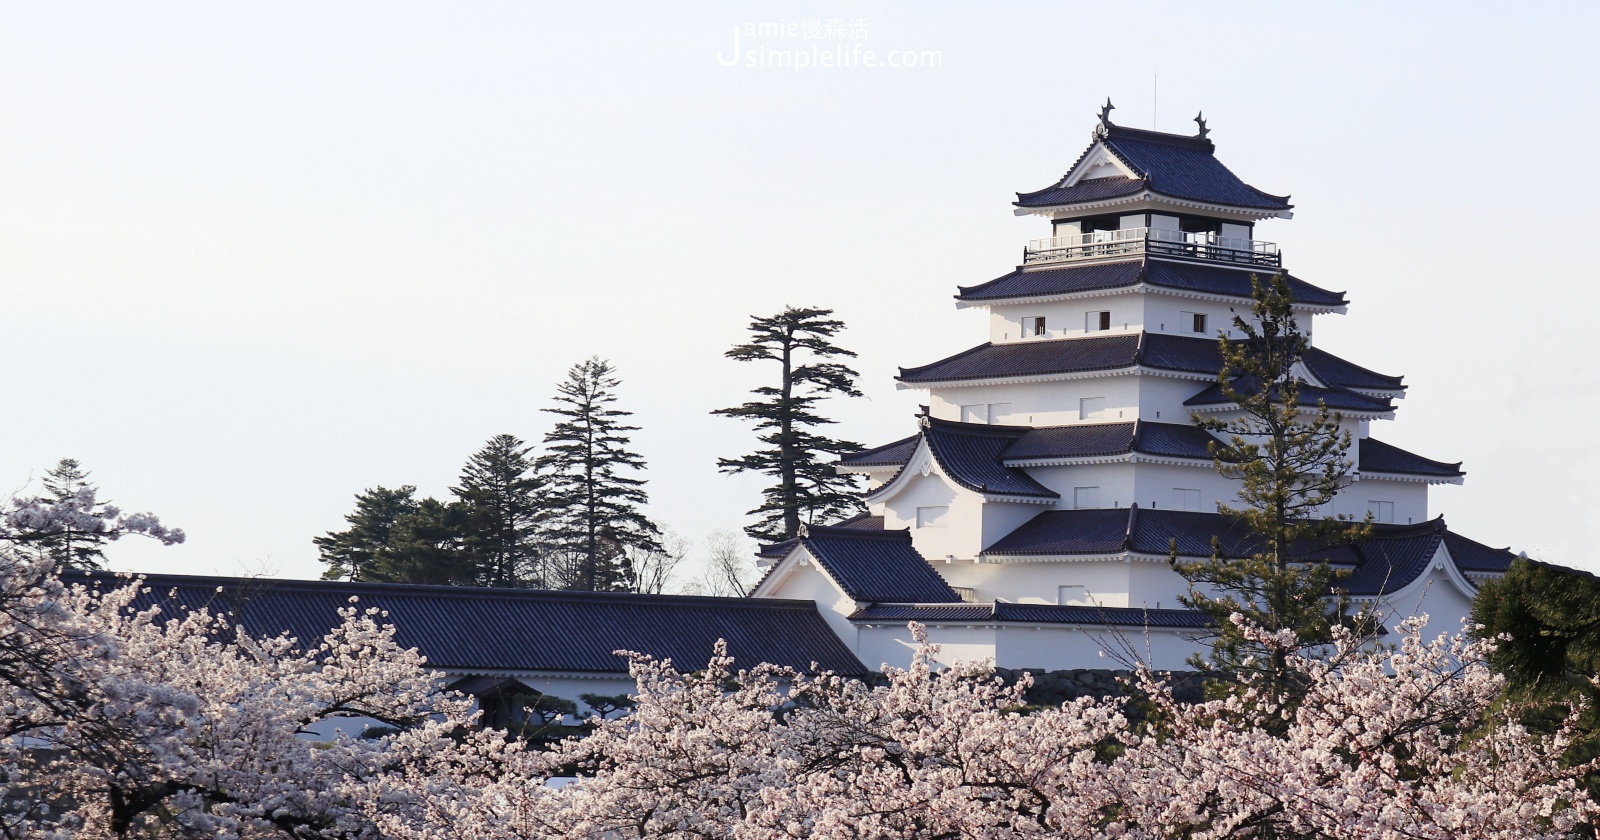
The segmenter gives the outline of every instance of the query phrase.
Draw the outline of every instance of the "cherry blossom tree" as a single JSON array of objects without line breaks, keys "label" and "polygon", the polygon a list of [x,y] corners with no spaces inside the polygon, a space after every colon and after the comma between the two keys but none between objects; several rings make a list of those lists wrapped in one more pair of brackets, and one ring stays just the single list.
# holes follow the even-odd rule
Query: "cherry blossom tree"
[{"label": "cherry blossom tree", "polygon": [[[938,650],[914,624],[921,646],[909,665],[872,682],[763,665],[741,670],[721,643],[703,668],[683,673],[672,662],[630,653],[637,703],[625,714],[591,719],[588,734],[542,749],[508,733],[477,726],[468,699],[446,693],[417,651],[400,649],[384,614],[351,603],[323,639],[252,638],[208,610],[164,612],[139,579],[100,587],[59,579],[47,555],[27,550],[28,540],[73,516],[78,527],[176,541],[182,536],[147,515],[122,515],[86,500],[13,502],[0,524],[0,837],[393,838],[400,840],[579,838],[1285,838],[1564,838],[1594,831],[1600,811],[1577,780],[1595,767],[1563,763],[1581,708],[1553,735],[1525,730],[1485,661],[1493,643],[1450,635],[1428,638],[1423,618],[1401,623],[1390,647],[1375,649],[1338,629],[1330,657],[1302,657],[1292,631],[1266,631],[1236,616],[1236,631],[1293,668],[1302,691],[1291,703],[1263,672],[1244,672],[1239,692],[1206,703],[1179,703],[1162,675],[1140,669],[1131,681],[1145,708],[1134,723],[1120,698],[1085,698],[1043,709],[1025,706],[1026,681],[1006,686],[984,662],[938,668]],[[371,738],[351,733],[360,720],[383,725]]]}]

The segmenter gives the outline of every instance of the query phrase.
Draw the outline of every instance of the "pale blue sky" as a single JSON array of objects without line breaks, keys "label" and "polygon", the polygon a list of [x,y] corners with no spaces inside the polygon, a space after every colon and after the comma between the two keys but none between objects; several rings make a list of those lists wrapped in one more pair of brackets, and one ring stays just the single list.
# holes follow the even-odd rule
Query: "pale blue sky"
[{"label": "pale blue sky", "polygon": [[[597,353],[617,363],[650,467],[651,514],[690,537],[742,525],[760,482],[718,476],[713,460],[748,447],[745,429],[706,411],[739,401],[758,373],[720,358],[748,320],[790,304],[834,307],[848,323],[868,399],[837,407],[841,434],[871,445],[909,434],[918,394],[893,389],[894,366],[926,363],[984,340],[983,315],[953,308],[953,289],[1005,274],[1042,223],[1011,215],[1011,193],[1051,183],[1085,146],[1098,104],[1111,95],[1123,124],[1151,125],[1151,75],[1160,74],[1159,129],[1187,131],[1204,108],[1222,159],[1254,186],[1294,196],[1296,219],[1262,224],[1296,275],[1351,295],[1351,313],[1319,320],[1317,344],[1381,372],[1405,374],[1412,393],[1379,435],[1432,458],[1466,461],[1467,485],[1434,489],[1433,507],[1466,536],[1598,571],[1600,371],[1590,337],[1600,321],[1596,271],[1597,14],[1594,5],[1057,3],[494,4],[0,4],[0,349],[9,363],[0,480],[20,488],[64,454],[84,460],[113,499],[188,529],[190,543],[173,549],[124,542],[111,551],[117,568],[226,574],[269,568],[289,577],[318,574],[311,536],[338,526],[362,487],[410,483],[442,495],[468,455],[495,432],[541,437],[551,387],[571,363]],[[938,67],[781,69],[719,66],[737,26],[808,19],[866,19],[868,49],[938,51]],[[784,49],[820,42],[768,38],[745,46]]]}]

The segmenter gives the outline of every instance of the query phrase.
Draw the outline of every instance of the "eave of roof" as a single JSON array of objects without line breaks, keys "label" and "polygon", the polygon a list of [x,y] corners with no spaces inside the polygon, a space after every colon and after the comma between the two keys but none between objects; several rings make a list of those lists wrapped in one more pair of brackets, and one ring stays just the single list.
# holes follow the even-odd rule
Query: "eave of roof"
[{"label": "eave of roof", "polygon": [[[396,628],[396,640],[402,647],[419,649],[428,659],[429,666],[454,673],[550,672],[626,676],[627,664],[615,651],[631,650],[693,666],[705,662],[720,637],[740,663],[752,665],[762,661],[807,670],[816,662],[822,670],[860,674],[866,670],[825,622],[812,601],[370,583],[235,578],[145,574],[144,592],[136,606],[160,606],[167,610],[210,608],[232,612],[247,632],[259,638],[287,633],[305,644],[316,643],[339,622],[338,611],[357,597],[361,606],[382,609]],[[105,572],[76,578],[104,589],[128,582]]]},{"label": "eave of roof", "polygon": [[[1137,257],[1130,260],[1043,268],[1019,268],[1006,275],[978,285],[958,288],[956,300],[971,304],[991,304],[1149,286],[1184,294],[1248,301],[1251,296],[1250,276],[1262,274],[1252,269],[1169,261],[1146,257]],[[1296,306],[1319,311],[1339,311],[1348,305],[1344,293],[1326,290],[1289,275],[1286,279]]]},{"label": "eave of roof", "polygon": [[999,602],[972,604],[871,604],[848,616],[852,622],[867,624],[902,623],[913,621],[935,624],[1002,624],[1148,627],[1152,628],[1195,629],[1207,626],[1208,621],[1204,614],[1191,610],[1032,604]]}]

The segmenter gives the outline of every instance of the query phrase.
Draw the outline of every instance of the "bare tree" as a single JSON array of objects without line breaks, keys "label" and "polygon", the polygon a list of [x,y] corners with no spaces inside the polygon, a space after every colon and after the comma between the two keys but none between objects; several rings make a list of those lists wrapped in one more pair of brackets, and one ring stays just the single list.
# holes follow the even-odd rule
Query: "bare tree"
[{"label": "bare tree", "polygon": [[644,546],[630,545],[625,547],[631,573],[631,587],[633,591],[645,594],[663,594],[671,588],[677,570],[687,558],[691,549],[691,542],[670,530],[662,528],[658,546]]},{"label": "bare tree", "polygon": [[705,540],[707,551],[707,568],[698,587],[707,595],[747,597],[759,580],[760,575],[753,562],[753,553],[746,539],[737,533],[720,529],[710,533]]}]

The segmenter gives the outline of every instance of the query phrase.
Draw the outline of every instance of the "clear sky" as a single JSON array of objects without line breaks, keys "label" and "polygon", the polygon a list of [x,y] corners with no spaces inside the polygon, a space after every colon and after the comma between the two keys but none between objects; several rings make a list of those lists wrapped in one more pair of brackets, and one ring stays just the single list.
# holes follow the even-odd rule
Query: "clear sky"
[{"label": "clear sky", "polygon": [[[836,406],[840,435],[872,445],[910,434],[919,394],[894,389],[896,366],[926,363],[984,340],[984,315],[952,306],[953,289],[1005,274],[1043,223],[1011,214],[1012,193],[1052,183],[1086,145],[1098,106],[1110,95],[1119,123],[1188,133],[1203,108],[1222,160],[1259,189],[1294,195],[1295,219],[1260,225],[1299,277],[1350,294],[1350,314],[1319,318],[1316,343],[1360,364],[1405,376],[1412,392],[1378,434],[1430,458],[1465,461],[1466,486],[1435,488],[1432,508],[1470,538],[1599,571],[1600,366],[1592,346],[1600,319],[1596,147],[1600,134],[1599,6],[1486,3],[1113,4],[1054,1],[1004,4],[873,3],[6,3],[0,9],[0,350],[6,363],[0,483],[21,490],[63,455],[83,460],[109,498],[186,528],[190,541],[174,549],[126,541],[111,548],[114,567],[152,571],[316,576],[312,536],[341,526],[355,492],[381,483],[445,494],[466,458],[496,432],[539,439],[554,384],[572,363],[597,353],[619,366],[650,478],[651,515],[690,538],[743,525],[760,481],[719,476],[713,462],[751,446],[744,427],[706,412],[739,402],[761,371],[722,359],[749,319],[789,304],[834,307],[847,323],[868,398]],[[863,46],[880,60],[909,49],[928,67],[730,67],[736,28],[797,23],[796,35],[741,39],[742,52]]]}]

